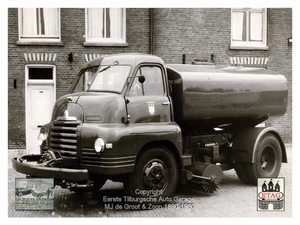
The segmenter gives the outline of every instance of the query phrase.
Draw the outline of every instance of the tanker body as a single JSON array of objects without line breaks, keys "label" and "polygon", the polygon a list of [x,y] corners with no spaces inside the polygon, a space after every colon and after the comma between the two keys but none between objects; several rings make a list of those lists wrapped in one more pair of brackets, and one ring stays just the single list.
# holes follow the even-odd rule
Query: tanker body
[{"label": "tanker body", "polygon": [[257,127],[256,125],[272,117],[276,117],[284,114],[287,106],[287,89],[285,77],[265,69],[224,67],[189,65],[165,65],[163,60],[156,56],[144,54],[117,54],[100,57],[84,64],[75,79],[68,94],[57,99],[50,122],[42,127],[39,135],[40,155],[26,155],[18,159],[13,159],[13,169],[30,177],[54,178],[55,184],[76,192],[88,191],[92,192],[97,191],[109,180],[123,182],[126,193],[132,196],[149,196],[157,198],[172,196],[178,184],[196,184],[197,189],[210,193],[214,192],[222,178],[224,170],[235,169],[239,178],[246,183],[256,184],[259,177],[278,177],[282,162],[287,162],[285,147],[278,131],[271,127]]},{"label": "tanker body", "polygon": [[169,83],[172,87],[172,97],[174,104],[175,121],[179,123],[182,128],[185,127],[190,130],[191,124],[196,124],[202,130],[207,132],[215,128],[220,128],[225,129],[229,127],[238,127],[242,124],[252,121],[260,122],[268,117],[274,117],[281,116],[285,113],[287,105],[287,91],[286,80],[284,76],[273,72],[264,68],[222,67],[211,66],[183,65],[178,64],[176,65],[167,65],[168,77]]}]

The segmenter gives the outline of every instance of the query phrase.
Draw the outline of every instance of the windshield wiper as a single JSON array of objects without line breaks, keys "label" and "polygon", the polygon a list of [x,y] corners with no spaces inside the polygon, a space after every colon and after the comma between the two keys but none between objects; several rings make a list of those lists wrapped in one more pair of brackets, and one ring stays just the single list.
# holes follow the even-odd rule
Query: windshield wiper
[{"label": "windshield wiper", "polygon": [[[97,72],[96,74],[100,73],[110,68],[111,67],[118,65],[119,63],[120,62],[116,61],[115,62],[110,65],[109,65],[106,67],[98,71]],[[100,64],[99,68],[99,70],[101,66]]]},{"label": "windshield wiper", "polygon": [[[84,73],[83,71],[82,73],[78,75],[74,81],[71,86],[71,88],[70,88],[68,93],[72,93],[74,90],[77,84],[81,78],[81,77]],[[110,65],[107,66],[100,70],[101,66],[101,64],[98,68],[96,73],[94,74],[98,74],[114,66],[116,66],[120,64],[118,63],[120,62],[116,61]]]}]

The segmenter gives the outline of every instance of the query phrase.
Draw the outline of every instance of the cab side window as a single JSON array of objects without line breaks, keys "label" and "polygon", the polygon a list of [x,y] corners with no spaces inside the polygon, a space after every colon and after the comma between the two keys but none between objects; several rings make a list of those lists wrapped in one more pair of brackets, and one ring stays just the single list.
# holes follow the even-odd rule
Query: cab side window
[{"label": "cab side window", "polygon": [[[130,95],[135,96],[139,96],[143,95],[147,96],[162,95],[165,93],[163,83],[163,76],[161,68],[156,66],[144,66],[140,67],[135,77],[131,87],[130,90]],[[138,80],[138,77],[142,75],[145,77],[145,82],[141,84]]]}]

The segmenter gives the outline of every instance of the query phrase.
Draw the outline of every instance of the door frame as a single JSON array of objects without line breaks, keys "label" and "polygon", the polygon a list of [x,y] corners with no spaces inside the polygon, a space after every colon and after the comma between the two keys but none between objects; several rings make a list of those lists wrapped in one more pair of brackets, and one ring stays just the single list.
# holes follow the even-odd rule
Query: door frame
[{"label": "door frame", "polygon": [[[28,87],[29,83],[31,85],[37,84],[36,85],[46,84],[53,85],[53,97],[54,101],[53,104],[55,103],[56,99],[56,67],[55,65],[47,64],[29,64],[25,65],[25,124],[26,144],[26,151],[28,155],[29,145],[28,147],[29,142],[28,127],[28,119],[30,115],[29,116],[28,109],[28,96],[29,98],[27,91],[28,93]],[[53,75],[52,80],[29,80],[29,68],[52,68],[52,71]]]}]

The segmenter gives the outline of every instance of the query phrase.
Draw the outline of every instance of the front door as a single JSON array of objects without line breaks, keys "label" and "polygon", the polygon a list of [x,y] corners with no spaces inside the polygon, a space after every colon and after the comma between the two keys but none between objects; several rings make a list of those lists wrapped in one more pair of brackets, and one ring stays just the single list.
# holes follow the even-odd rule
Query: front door
[{"label": "front door", "polygon": [[[158,66],[147,66],[145,65],[140,67],[130,87],[126,97],[128,101],[127,107],[130,118],[130,123],[140,123],[163,122],[171,122],[171,106],[169,98],[165,86],[163,69]],[[145,76],[145,83],[140,83],[138,79],[139,76]]]},{"label": "front door", "polygon": [[54,92],[54,68],[28,68],[27,91],[26,120],[26,140],[27,150],[28,154],[39,154],[40,152],[37,140],[38,135],[41,127],[45,124],[50,122],[53,107],[55,99]]}]

